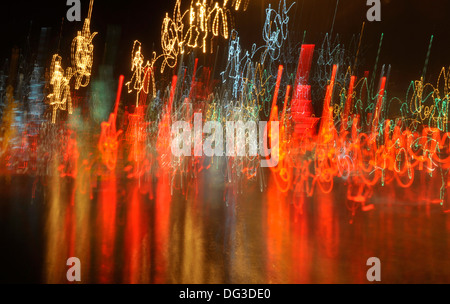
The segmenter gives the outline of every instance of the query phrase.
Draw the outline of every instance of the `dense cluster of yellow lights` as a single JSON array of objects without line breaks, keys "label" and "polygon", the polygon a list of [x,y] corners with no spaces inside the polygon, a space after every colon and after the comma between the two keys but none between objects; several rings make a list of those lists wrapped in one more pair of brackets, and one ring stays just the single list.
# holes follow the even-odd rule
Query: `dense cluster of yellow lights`
[{"label": "dense cluster of yellow lights", "polygon": [[97,33],[91,33],[90,28],[90,24],[92,13],[93,4],[94,0],[91,0],[90,3],[88,16],[85,20],[82,31],[78,31],[78,35],[73,39],[71,54],[73,66],[64,70],[62,66],[62,57],[57,54],[53,56],[50,72],[50,79],[51,93],[47,97],[49,103],[52,108],[52,124],[56,123],[57,110],[67,111],[72,115],[72,109],[70,85],[70,81],[75,77],[75,90],[79,90],[82,87],[87,87],[90,82],[91,73],[93,62],[93,55],[94,47],[92,43],[93,39]]},{"label": "dense cluster of yellow lights", "polygon": [[155,63],[162,58],[161,71],[162,74],[166,67],[173,68],[177,65],[179,55],[191,50],[200,49],[205,53],[208,51],[208,37],[212,44],[213,39],[221,36],[228,40],[230,33],[230,20],[231,12],[228,6],[231,2],[231,6],[236,12],[241,9],[246,10],[250,0],[223,0],[223,4],[206,0],[192,0],[188,10],[182,13],[181,8],[181,0],[177,0],[174,9],[172,19],[167,12],[162,25],[161,40],[162,54],[158,56],[154,51],[151,61],[145,62],[142,52],[142,47],[139,41],[134,42],[131,59],[131,70],[133,75],[130,81],[126,83],[128,89],[128,93],[136,92],[136,104],[138,107],[139,95],[143,92],[148,94],[151,82],[153,89],[151,94],[156,95],[154,72]]}]

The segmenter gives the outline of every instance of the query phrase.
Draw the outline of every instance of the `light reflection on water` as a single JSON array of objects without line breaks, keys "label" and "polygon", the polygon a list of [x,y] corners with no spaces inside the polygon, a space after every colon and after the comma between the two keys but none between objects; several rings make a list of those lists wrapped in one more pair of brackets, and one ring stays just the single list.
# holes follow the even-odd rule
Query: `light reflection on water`
[{"label": "light reflection on water", "polygon": [[372,198],[375,209],[369,212],[358,211],[354,218],[346,207],[344,187],[338,187],[331,194],[322,194],[318,191],[312,199],[280,193],[270,178],[266,190],[261,193],[257,182],[248,182],[240,192],[234,186],[217,182],[214,169],[200,173],[197,186],[193,181],[184,193],[177,190],[171,195],[171,178],[163,172],[153,181],[122,180],[113,175],[100,177],[91,199],[90,194],[77,191],[77,181],[55,175],[40,183],[32,200],[32,181],[23,177],[13,177],[9,183],[2,183],[1,224],[1,236],[6,249],[0,255],[12,262],[7,266],[8,279],[20,282],[66,283],[67,259],[75,255],[82,261],[82,283],[366,283],[367,259],[374,255],[382,260],[382,281],[388,283],[450,282],[450,263],[448,258],[450,219],[433,205],[420,203],[405,203],[415,195],[428,191],[422,187],[407,191],[399,190],[388,186],[376,192],[384,195]]}]

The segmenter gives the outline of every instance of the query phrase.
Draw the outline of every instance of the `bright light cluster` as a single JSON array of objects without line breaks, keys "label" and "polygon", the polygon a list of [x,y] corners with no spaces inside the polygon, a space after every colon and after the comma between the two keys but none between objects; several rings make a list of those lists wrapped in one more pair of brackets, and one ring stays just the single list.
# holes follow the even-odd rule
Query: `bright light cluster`
[{"label": "bright light cluster", "polygon": [[90,33],[90,23],[92,14],[93,0],[90,3],[88,16],[85,20],[82,31],[78,31],[78,35],[73,39],[71,53],[72,63],[72,67],[68,67],[65,71],[62,65],[62,57],[56,53],[53,57],[50,72],[50,79],[51,93],[47,97],[52,108],[52,123],[56,123],[56,118],[58,110],[64,111],[68,110],[68,114],[72,114],[72,100],[70,86],[71,79],[75,77],[75,90],[79,90],[82,87],[87,87],[90,82],[91,73],[93,62],[93,55],[94,47],[92,42],[97,33]]},{"label": "bright light cluster", "polygon": [[189,9],[182,13],[181,6],[181,0],[177,0],[172,17],[167,13],[163,21],[161,37],[162,54],[163,62],[161,66],[161,73],[165,70],[166,66],[174,68],[178,61],[178,56],[190,50],[197,49],[201,49],[204,54],[209,50],[213,52],[213,38],[222,37],[228,40],[230,33],[230,25],[232,24],[230,8],[227,7],[230,2],[237,12],[243,7],[243,11],[247,9],[249,0],[246,0],[242,7],[242,1],[236,0],[232,2],[228,0],[224,0],[222,5],[217,2],[210,5],[207,0],[192,0],[190,4]]},{"label": "bright light cluster", "polygon": [[224,0],[221,6],[218,1],[212,5],[208,4],[208,0],[192,0],[190,4],[189,9],[182,13],[181,6],[181,0],[177,0],[174,9],[172,19],[167,12],[163,21],[161,35],[161,40],[162,54],[158,56],[154,51],[151,60],[145,61],[142,51],[142,45],[139,41],[135,41],[132,49],[131,70],[133,73],[131,80],[126,83],[129,93],[136,92],[136,106],[139,106],[140,93],[149,94],[150,85],[152,85],[152,91],[153,97],[156,97],[156,93],[154,73],[156,63],[160,58],[162,61],[160,70],[161,74],[165,71],[166,67],[173,68],[177,65],[179,56],[191,50],[201,49],[205,54],[209,48],[212,53],[213,39],[222,36],[225,40],[230,37],[231,12],[227,5],[231,4],[237,12],[241,9],[246,10],[250,0],[245,0],[244,3],[240,0],[234,0],[231,2]]},{"label": "bright light cluster", "polygon": [[56,54],[53,57],[51,66],[50,71],[51,78],[50,79],[50,84],[52,88],[52,93],[47,96],[50,105],[53,109],[52,118],[52,123],[56,122],[57,111],[60,110],[64,111],[68,109],[69,114],[72,114],[72,107],[70,87],[70,81],[73,75],[72,72],[72,68],[70,67],[64,70],[62,66],[62,57]]},{"label": "bright light cluster", "polygon": [[[442,69],[436,84],[427,82],[424,74],[410,84],[404,97],[393,97],[390,86],[391,64],[379,65],[383,38],[381,34],[375,66],[369,71],[363,71],[358,63],[364,26],[358,39],[349,44],[342,44],[334,34],[326,34],[321,44],[305,44],[306,31],[302,41],[288,41],[297,34],[288,32],[291,7],[281,0],[277,10],[268,5],[262,32],[262,45],[253,44],[249,50],[244,49],[238,31],[232,27],[231,11],[245,9],[248,1],[222,1],[191,0],[188,10],[182,13],[181,0],[177,0],[172,18],[166,15],[162,28],[162,55],[146,57],[141,43],[135,40],[129,60],[131,79],[125,84],[136,106],[119,108],[124,77],[120,77],[114,112],[100,126],[98,137],[77,124],[73,114],[66,124],[55,125],[58,111],[76,112],[72,109],[76,97],[71,95],[71,80],[75,79],[75,90],[87,86],[91,77],[94,35],[89,32],[92,4],[83,28],[73,42],[71,67],[64,68],[61,56],[54,54],[48,84],[51,91],[47,98],[53,111],[51,122],[34,121],[15,133],[15,126],[22,126],[27,119],[16,119],[13,87],[7,89],[8,104],[3,116],[3,145],[6,167],[17,172],[34,172],[38,175],[46,175],[50,162],[60,163],[60,172],[79,179],[81,192],[90,187],[89,182],[104,174],[125,173],[126,178],[139,180],[139,187],[151,187],[153,177],[162,172],[170,177],[172,190],[186,190],[188,185],[196,183],[200,172],[213,168],[229,184],[241,191],[248,180],[258,181],[261,191],[267,187],[268,173],[281,193],[292,193],[299,197],[311,196],[317,191],[332,192],[337,178],[345,180],[348,207],[353,211],[358,207],[367,212],[373,208],[369,201],[377,187],[393,184],[398,188],[408,188],[425,178],[434,178],[441,187],[429,201],[441,204],[446,212],[450,212],[450,131],[448,127],[448,116],[450,93],[450,70]],[[279,124],[279,132],[260,133],[259,140],[280,142],[270,147],[279,150],[278,166],[269,170],[260,165],[270,155],[268,145],[265,150],[250,136],[261,121],[267,121],[270,126]],[[196,49],[206,52],[213,49],[211,40],[218,37],[228,39],[224,70],[188,54]],[[225,138],[226,122],[242,122],[248,128],[240,128],[242,141],[234,147],[232,141],[222,144],[217,140]],[[182,154],[173,153],[173,125],[180,121],[186,131],[186,145],[174,145],[183,150]],[[154,71],[160,58],[161,71],[178,66],[176,73],[160,76]],[[95,151],[89,151],[89,146],[77,142],[80,138],[94,140]],[[26,147],[32,147],[33,157],[25,158]],[[322,107],[321,115],[316,116],[317,105]],[[150,103],[145,102],[151,93],[153,98]],[[75,167],[78,155],[83,160]],[[76,149],[86,149],[85,153],[77,153]],[[225,149],[238,152],[224,154]],[[55,155],[63,155],[56,160]]]}]

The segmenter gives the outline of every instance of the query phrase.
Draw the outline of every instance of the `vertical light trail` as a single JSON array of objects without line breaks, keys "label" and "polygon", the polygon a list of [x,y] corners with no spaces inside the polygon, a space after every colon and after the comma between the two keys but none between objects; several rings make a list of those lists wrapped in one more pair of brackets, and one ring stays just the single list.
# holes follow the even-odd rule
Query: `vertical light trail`
[{"label": "vertical light trail", "polygon": [[294,91],[294,99],[298,99],[302,98],[300,93],[301,86],[308,85],[310,73],[315,46],[316,45],[302,45],[298,63],[298,65],[296,77]]},{"label": "vertical light trail", "polygon": [[373,90],[374,86],[375,76],[377,72],[378,64],[381,52],[382,44],[383,42],[384,32],[381,36],[378,49],[377,55],[373,72],[373,74],[370,86],[370,90]]},{"label": "vertical light trail", "polygon": [[378,96],[378,100],[376,106],[374,114],[374,117],[372,125],[372,134],[376,134],[379,126],[379,122],[381,114],[383,103],[384,95],[385,93],[386,77],[382,77],[380,89]]},{"label": "vertical light trail", "polygon": [[275,108],[277,105],[278,98],[281,81],[283,72],[283,68],[284,69],[282,65],[280,65],[278,70],[278,74],[277,78],[276,85],[273,97],[272,105],[271,110],[270,121],[273,121],[275,117],[275,114],[277,114],[277,119],[275,120],[278,120],[278,113],[275,113]]},{"label": "vertical light trail", "polygon": [[355,61],[352,70],[352,75],[355,75],[356,71],[355,71],[357,66],[358,60],[359,55],[362,41],[362,39],[365,27],[365,22],[363,22],[363,23],[359,39],[358,47],[357,52],[355,57]]},{"label": "vertical light trail", "polygon": [[97,221],[98,233],[100,237],[99,247],[97,249],[97,261],[99,262],[100,266],[98,270],[99,282],[102,284],[114,283],[115,255],[115,243],[117,236],[116,232],[117,228],[117,182],[115,173],[110,173],[102,178],[97,206],[98,210]]}]

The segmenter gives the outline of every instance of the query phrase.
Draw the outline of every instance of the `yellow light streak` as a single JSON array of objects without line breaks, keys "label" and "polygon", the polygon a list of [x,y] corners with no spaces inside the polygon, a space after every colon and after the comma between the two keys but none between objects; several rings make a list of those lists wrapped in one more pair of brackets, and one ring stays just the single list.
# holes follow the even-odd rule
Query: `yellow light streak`
[{"label": "yellow light streak", "polygon": [[92,43],[93,39],[97,34],[96,32],[91,34],[90,25],[94,0],[90,0],[88,16],[85,20],[82,30],[78,31],[78,35],[73,39],[71,52],[72,66],[64,70],[62,66],[62,57],[57,54],[53,55],[50,71],[50,81],[51,93],[47,96],[49,103],[52,108],[52,124],[56,123],[57,110],[65,111],[67,109],[70,115],[72,112],[72,104],[70,82],[74,77],[75,81],[75,90],[79,90],[82,87],[87,87],[90,82],[93,60],[94,47]]},{"label": "yellow light streak", "polygon": [[[161,40],[162,54],[155,59],[163,58],[163,62],[161,68],[161,74],[167,66],[173,68],[177,65],[178,56],[190,50],[201,49],[204,54],[208,49],[208,38],[212,39],[222,37],[228,40],[230,32],[229,20],[230,10],[227,6],[230,1],[224,0],[222,5],[217,2],[212,2],[209,5],[207,0],[192,0],[188,10],[181,14],[181,0],[177,0],[172,17],[171,19],[167,13],[163,22]],[[236,11],[239,11],[243,2],[240,0],[233,0],[232,5]],[[246,0],[243,7],[246,11],[249,0]]]},{"label": "yellow light streak", "polygon": [[56,115],[58,110],[66,111],[68,105],[68,110],[69,114],[72,114],[72,106],[70,90],[70,82],[72,75],[72,69],[70,66],[65,72],[62,66],[62,58],[57,54],[55,54],[52,59],[50,71],[51,78],[50,83],[52,93],[47,96],[50,105],[53,109],[52,118],[53,125],[56,121]]}]

